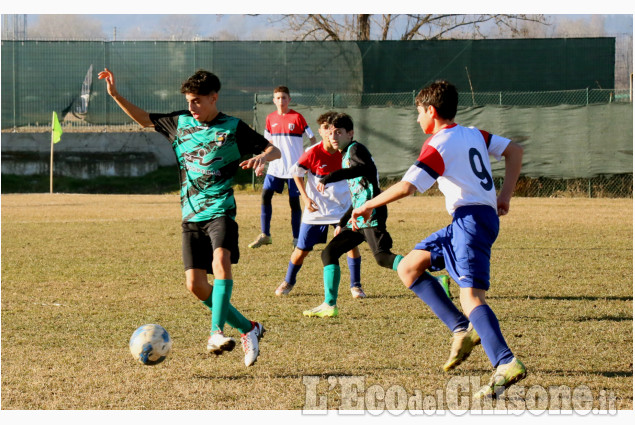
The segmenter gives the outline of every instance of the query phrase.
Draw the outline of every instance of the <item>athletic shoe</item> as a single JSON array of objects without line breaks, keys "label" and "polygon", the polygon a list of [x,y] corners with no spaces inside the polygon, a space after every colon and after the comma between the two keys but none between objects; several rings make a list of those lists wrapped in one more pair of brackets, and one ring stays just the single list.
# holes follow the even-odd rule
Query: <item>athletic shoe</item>
[{"label": "athletic shoe", "polygon": [[220,355],[227,351],[232,351],[234,348],[236,343],[233,338],[224,336],[223,331],[217,331],[210,335],[208,340],[207,347],[208,352],[216,355]]},{"label": "athletic shoe", "polygon": [[436,278],[439,283],[442,287],[448,298],[452,299],[451,292],[450,294],[449,287],[449,277],[444,275],[441,275]]},{"label": "athletic shoe", "polygon": [[275,291],[275,295],[278,296],[288,295],[292,289],[293,289],[294,285],[291,285],[285,281],[283,281],[278,287]]},{"label": "athletic shoe", "polygon": [[350,288],[351,290],[352,297],[356,299],[366,298],[366,295],[362,288],[357,286],[354,286]]},{"label": "athletic shoe", "polygon": [[507,388],[517,382],[525,378],[527,374],[524,364],[515,358],[510,363],[499,365],[490,379],[489,382],[473,395],[473,400],[479,400],[487,398],[496,398]]},{"label": "athletic shoe", "polygon": [[254,248],[258,248],[263,245],[267,245],[272,243],[272,238],[263,233],[261,233],[256,239],[255,241],[248,245],[248,247],[254,249]]},{"label": "athletic shoe", "polygon": [[326,303],[324,303],[312,309],[304,311],[302,315],[309,317],[335,317],[339,314],[339,310],[337,306],[330,306]]},{"label": "athletic shoe", "polygon": [[480,338],[474,329],[471,323],[470,323],[467,330],[454,333],[451,351],[449,358],[443,367],[443,371],[449,371],[461,364],[464,360],[468,358],[473,348],[481,343]]},{"label": "athletic shoe", "polygon": [[252,365],[256,362],[259,355],[259,340],[263,337],[265,330],[261,323],[256,322],[252,322],[252,328],[249,332],[245,334],[241,334],[241,340],[243,348],[245,355],[244,362],[247,367]]}]

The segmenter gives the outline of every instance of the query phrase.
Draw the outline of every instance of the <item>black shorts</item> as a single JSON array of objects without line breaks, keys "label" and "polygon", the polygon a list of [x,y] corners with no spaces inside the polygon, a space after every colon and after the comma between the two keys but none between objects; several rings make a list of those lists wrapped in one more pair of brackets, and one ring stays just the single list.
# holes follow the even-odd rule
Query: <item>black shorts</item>
[{"label": "black shorts", "polygon": [[234,220],[226,216],[223,216],[212,220],[200,222],[182,222],[182,253],[184,266],[184,270],[193,269],[205,269],[209,274],[213,273],[212,269],[213,251],[218,248],[224,248],[230,251],[230,259],[232,264],[237,264],[240,255],[238,244],[238,225]]},{"label": "black shorts", "polygon": [[391,251],[393,243],[391,236],[384,226],[379,227],[363,228],[355,231],[349,228],[345,228],[327,244],[322,253],[322,260],[324,266],[331,264],[338,264],[340,257],[345,253],[356,247],[366,240],[377,263],[383,267],[392,268],[395,256]]}]

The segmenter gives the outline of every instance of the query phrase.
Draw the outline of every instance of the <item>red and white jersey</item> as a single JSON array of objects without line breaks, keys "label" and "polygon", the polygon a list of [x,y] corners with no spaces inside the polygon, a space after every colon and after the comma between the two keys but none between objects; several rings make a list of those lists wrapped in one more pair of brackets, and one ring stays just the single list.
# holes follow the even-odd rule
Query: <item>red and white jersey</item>
[{"label": "red and white jersey", "polygon": [[301,114],[291,109],[286,114],[282,115],[275,111],[268,115],[266,119],[266,127],[263,136],[281,151],[281,158],[270,162],[268,167],[267,174],[280,178],[292,178],[290,171],[291,167],[298,161],[303,152],[303,133],[310,139],[314,136],[312,131]]},{"label": "red and white jersey", "polygon": [[321,142],[313,145],[306,150],[291,170],[293,174],[300,177],[307,176],[305,189],[309,198],[313,200],[318,207],[318,211],[310,212],[305,208],[301,221],[308,224],[329,224],[338,223],[340,219],[347,211],[351,204],[351,197],[347,180],[327,184],[322,194],[316,189],[320,179],[334,171],[341,169],[342,163],[342,154],[338,151],[332,154],[326,151]]},{"label": "red and white jersey", "polygon": [[466,205],[491,205],[496,211],[496,189],[493,181],[489,155],[500,161],[503,152],[511,140],[471,127],[465,127],[455,124],[441,130],[432,136],[424,143],[419,157],[401,179],[414,185],[418,191],[423,192],[429,188],[437,181],[439,188],[446,198],[446,209],[452,215],[457,208]]}]

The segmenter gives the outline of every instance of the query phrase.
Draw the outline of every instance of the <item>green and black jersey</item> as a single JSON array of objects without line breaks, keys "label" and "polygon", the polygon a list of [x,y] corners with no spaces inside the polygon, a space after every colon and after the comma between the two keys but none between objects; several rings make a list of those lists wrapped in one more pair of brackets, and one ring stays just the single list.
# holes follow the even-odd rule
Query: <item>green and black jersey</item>
[{"label": "green and black jersey", "polygon": [[[342,146],[342,168],[329,174],[320,180],[324,185],[346,179],[348,183],[352,199],[352,204],[348,211],[341,219],[339,225],[343,227],[353,227],[349,221],[353,209],[361,206],[367,201],[377,196],[381,191],[379,184],[379,180],[378,171],[371,154],[369,150],[362,144],[353,140],[348,144]],[[378,227],[385,227],[387,216],[387,206],[381,206],[373,210],[369,220],[364,222],[362,217],[358,217],[357,224],[359,228]]]},{"label": "green and black jersey", "polygon": [[176,156],[180,171],[182,218],[183,222],[198,222],[210,220],[222,216],[228,216],[235,220],[236,206],[232,188],[241,158],[246,155],[261,153],[269,143],[264,137],[252,129],[240,119],[220,113],[210,123],[202,123],[194,119],[188,111],[178,111],[168,114],[150,114],[150,118],[154,125],[156,131],[166,136],[171,143]]}]

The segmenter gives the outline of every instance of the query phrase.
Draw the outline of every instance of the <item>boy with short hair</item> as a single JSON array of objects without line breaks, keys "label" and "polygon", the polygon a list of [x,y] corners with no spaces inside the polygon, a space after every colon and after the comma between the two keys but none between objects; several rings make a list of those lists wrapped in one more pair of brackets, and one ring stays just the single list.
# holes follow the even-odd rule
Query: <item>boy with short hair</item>
[{"label": "boy with short hair", "polygon": [[317,186],[318,191],[324,193],[327,185],[346,180],[351,194],[352,204],[347,213],[341,217],[335,236],[323,250],[322,255],[325,296],[324,302],[317,307],[303,312],[306,317],[333,317],[338,315],[339,310],[336,304],[340,279],[339,257],[365,241],[369,244],[376,262],[381,266],[395,270],[403,256],[391,253],[393,240],[386,229],[387,210],[385,206],[372,210],[370,220],[360,224],[356,229],[352,229],[349,220],[352,210],[381,193],[378,178],[378,172],[370,152],[363,144],[353,140],[354,134],[353,121],[349,115],[341,113],[333,118],[330,137],[331,145],[342,153],[342,169],[331,172],[321,179]]},{"label": "boy with short hair", "polygon": [[263,185],[261,209],[261,233],[248,247],[255,248],[272,243],[270,231],[270,226],[272,215],[272,200],[274,192],[282,193],[285,183],[287,184],[289,199],[289,204],[291,208],[291,222],[294,248],[296,244],[300,227],[302,212],[300,204],[300,194],[291,173],[291,168],[298,160],[304,151],[303,144],[303,134],[308,137],[311,145],[317,143],[312,131],[301,114],[288,107],[291,99],[289,89],[285,86],[279,86],[274,89],[273,100],[277,110],[269,114],[266,119],[266,127],[264,137],[280,150],[282,157],[273,161],[269,164]]},{"label": "boy with short hair", "polygon": [[[446,199],[446,208],[452,217],[452,223],[418,243],[399,265],[398,273],[404,284],[426,303],[454,334],[450,356],[443,368],[447,372],[462,363],[469,355],[473,347],[481,343],[495,370],[489,382],[473,395],[475,400],[497,396],[503,390],[527,376],[525,366],[513,355],[502,335],[497,317],[484,300],[490,285],[490,265],[491,247],[499,232],[499,216],[507,214],[514,189],[521,170],[523,148],[509,140],[472,127],[463,127],[454,122],[458,104],[458,93],[455,86],[446,81],[437,81],[419,92],[416,98],[418,121],[424,133],[432,135],[423,145],[419,158],[399,182],[352,212],[353,219],[369,219],[374,209],[412,194],[417,190],[423,192],[437,182]],[[460,287],[460,300],[465,315],[459,311],[434,282],[427,269],[434,271],[447,268],[449,274]],[[497,198],[491,171],[490,154],[498,159],[505,158],[505,178]]]},{"label": "boy with short hair", "polygon": [[[341,169],[342,159],[341,153],[330,144],[330,125],[333,118],[338,113],[331,111],[318,116],[319,133],[322,138],[321,142],[310,147],[306,150],[291,170],[296,184],[304,201],[305,208],[302,219],[297,246],[292,253],[285,278],[274,293],[279,296],[288,294],[293,288],[296,282],[296,277],[304,261],[316,243],[326,243],[327,235],[329,226],[334,226],[349,209],[351,205],[351,200],[347,182],[341,181],[331,184],[322,192],[317,191],[317,185],[320,179],[332,172]],[[358,249],[355,248],[348,252],[348,262],[351,280],[351,293],[354,298],[362,298],[366,296],[362,288],[360,279],[361,257]],[[307,175],[306,190],[304,184],[304,175]]]},{"label": "boy with short hair", "polygon": [[[267,162],[280,157],[280,152],[263,137],[237,118],[226,115],[219,111],[216,104],[221,85],[217,76],[210,72],[199,70],[182,84],[181,90],[188,104],[188,109],[165,114],[151,114],[134,105],[117,92],[113,73],[106,68],[97,76],[101,79],[106,79],[108,92],[126,114],[143,127],[153,127],[170,141],[175,152],[180,171],[182,222],[182,250],[187,287],[211,312],[211,330],[207,345],[208,351],[217,355],[233,350],[235,343],[234,338],[224,336],[223,330],[226,322],[241,333],[245,366],[252,366],[259,356],[259,342],[265,331],[262,324],[248,320],[230,304],[233,282],[231,265],[237,263],[239,258],[238,237],[238,226],[235,221],[236,205],[232,187],[238,167],[254,169],[257,174],[261,174]],[[214,274],[214,285],[209,285],[207,273]],[[246,155],[258,155],[241,162],[240,158]]]}]

